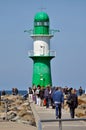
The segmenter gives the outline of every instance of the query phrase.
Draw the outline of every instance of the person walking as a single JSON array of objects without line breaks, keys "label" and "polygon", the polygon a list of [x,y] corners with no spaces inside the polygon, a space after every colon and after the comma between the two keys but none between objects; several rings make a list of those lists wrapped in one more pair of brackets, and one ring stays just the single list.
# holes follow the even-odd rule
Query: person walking
[{"label": "person walking", "polygon": [[41,86],[39,85],[37,85],[36,94],[36,104],[40,106],[41,101],[40,96],[40,90]]},{"label": "person walking", "polygon": [[80,97],[83,93],[83,90],[81,86],[80,85],[79,91],[78,89],[79,92]]},{"label": "person walking", "polygon": [[53,97],[53,99],[55,106],[56,115],[56,119],[60,118],[58,119],[60,119],[62,114],[61,115],[61,110],[63,106],[64,102],[64,97],[61,87],[57,87],[55,92],[54,93],[52,97]]},{"label": "person walking", "polygon": [[29,101],[32,102],[33,100],[33,91],[31,87],[27,88],[30,89],[28,91],[29,97]]},{"label": "person walking", "polygon": [[67,103],[70,110],[70,114],[71,118],[74,118],[75,114],[75,108],[77,108],[78,104],[78,98],[76,92],[75,93],[74,89],[72,89],[70,95],[68,96]]},{"label": "person walking", "polygon": [[39,92],[40,98],[40,106],[43,106],[44,96],[44,87],[41,87]]},{"label": "person walking", "polygon": [[49,90],[50,86],[47,86],[44,92],[44,97],[46,101],[46,108],[49,108]]},{"label": "person walking", "polygon": [[55,105],[53,99],[53,95],[55,91],[55,87],[52,87],[51,92],[51,103],[52,109],[55,109]]}]

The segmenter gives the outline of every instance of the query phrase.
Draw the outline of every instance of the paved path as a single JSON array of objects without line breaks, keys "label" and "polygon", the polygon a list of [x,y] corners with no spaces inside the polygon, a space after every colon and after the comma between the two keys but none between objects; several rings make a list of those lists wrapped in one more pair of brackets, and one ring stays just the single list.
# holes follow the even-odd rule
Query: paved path
[{"label": "paved path", "polygon": [[13,122],[7,122],[3,121],[5,122],[0,122],[0,130],[37,130],[37,128],[36,127],[25,124],[21,123]]},{"label": "paved path", "polygon": [[[36,123],[38,128],[38,120],[42,119],[41,120],[49,119],[50,121],[50,119],[55,120],[55,109],[50,108],[52,107],[46,109],[46,107],[41,107],[36,105],[32,103],[31,106],[33,110],[34,115],[36,119]],[[63,120],[62,125],[62,130],[86,130],[86,122],[84,121],[68,121],[64,122]],[[42,122],[42,130],[59,130],[59,125],[58,121],[54,121],[56,122],[44,122],[46,123]],[[66,119],[64,118],[68,119],[69,118],[70,120],[70,116],[69,112],[68,112],[63,109],[62,110],[62,119]]]}]

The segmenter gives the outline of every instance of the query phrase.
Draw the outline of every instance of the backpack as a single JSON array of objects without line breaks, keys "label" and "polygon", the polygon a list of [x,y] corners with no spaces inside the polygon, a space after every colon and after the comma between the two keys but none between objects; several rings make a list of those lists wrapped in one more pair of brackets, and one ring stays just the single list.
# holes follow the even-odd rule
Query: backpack
[{"label": "backpack", "polygon": [[78,104],[77,97],[76,95],[71,95],[67,101],[67,103],[70,107],[77,108]]},{"label": "backpack", "polygon": [[37,88],[36,93],[37,94],[39,94],[39,90]]},{"label": "backpack", "polygon": [[74,101],[72,98],[70,99],[68,99],[66,103],[69,105],[72,105]]}]

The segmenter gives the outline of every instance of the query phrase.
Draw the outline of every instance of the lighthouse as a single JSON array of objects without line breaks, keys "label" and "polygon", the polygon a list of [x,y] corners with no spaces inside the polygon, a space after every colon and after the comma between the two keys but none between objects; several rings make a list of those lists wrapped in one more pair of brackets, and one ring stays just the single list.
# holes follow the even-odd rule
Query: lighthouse
[{"label": "lighthouse", "polygon": [[34,20],[33,29],[29,31],[31,32],[30,35],[33,40],[33,50],[30,50],[29,52],[29,56],[33,61],[33,70],[32,81],[32,85],[36,85],[35,86],[39,85],[45,87],[49,85],[52,86],[52,82],[51,69],[51,63],[50,65],[51,59],[55,57],[55,51],[51,51],[50,44],[50,40],[53,36],[53,31],[50,31],[50,22],[48,14],[44,12],[39,12],[34,16]]}]

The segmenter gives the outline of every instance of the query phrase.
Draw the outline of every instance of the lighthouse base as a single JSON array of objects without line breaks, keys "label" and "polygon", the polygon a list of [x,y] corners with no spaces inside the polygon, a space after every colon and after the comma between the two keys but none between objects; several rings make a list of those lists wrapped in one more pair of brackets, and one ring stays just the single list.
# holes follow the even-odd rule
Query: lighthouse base
[{"label": "lighthouse base", "polygon": [[32,58],[34,63],[33,66],[33,74],[32,81],[32,85],[36,85],[34,86],[40,85],[41,87],[45,87],[49,85],[52,86],[51,70],[50,62],[53,57],[54,59],[54,56],[30,56],[30,58]]}]

